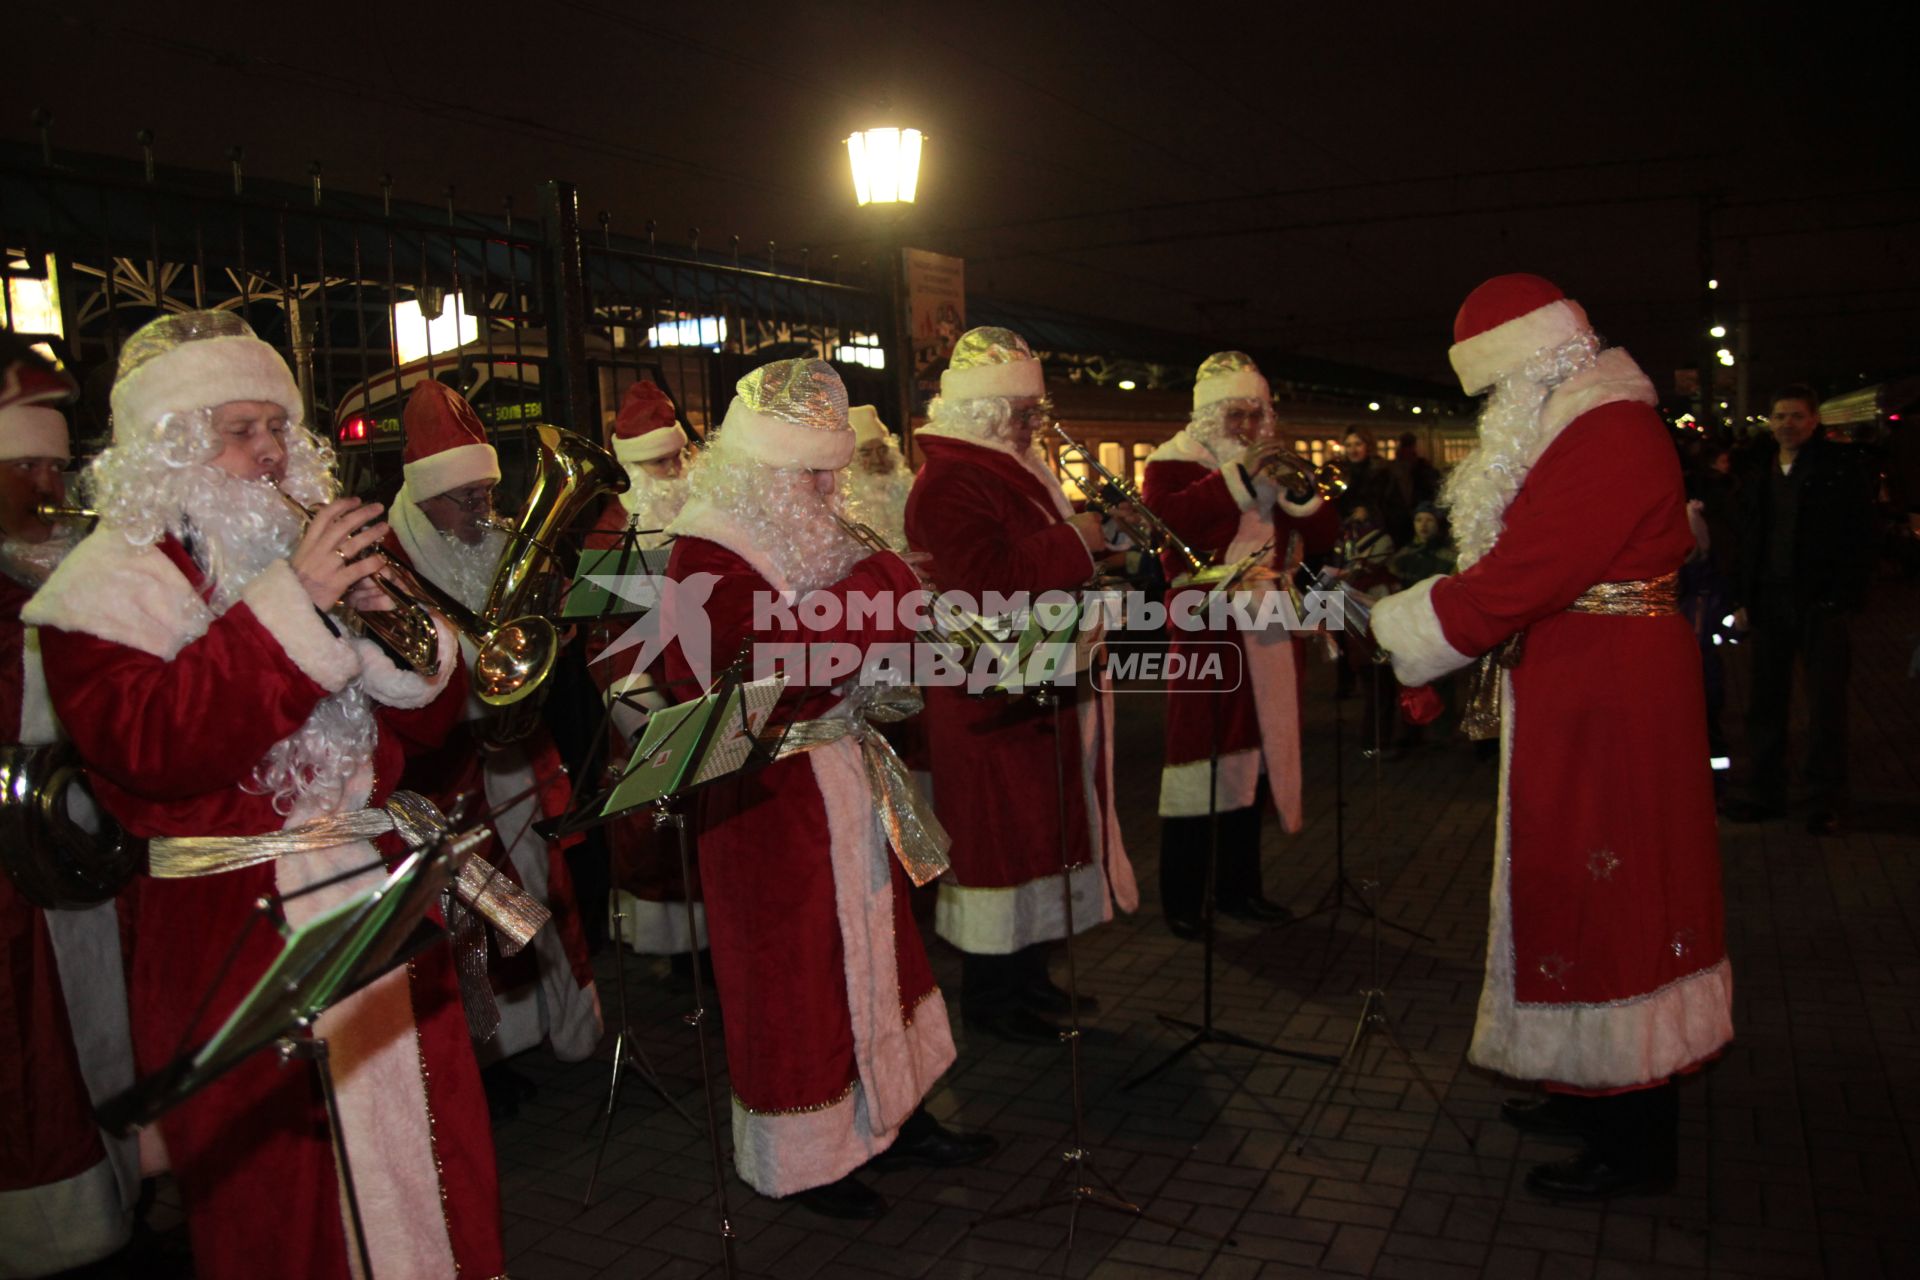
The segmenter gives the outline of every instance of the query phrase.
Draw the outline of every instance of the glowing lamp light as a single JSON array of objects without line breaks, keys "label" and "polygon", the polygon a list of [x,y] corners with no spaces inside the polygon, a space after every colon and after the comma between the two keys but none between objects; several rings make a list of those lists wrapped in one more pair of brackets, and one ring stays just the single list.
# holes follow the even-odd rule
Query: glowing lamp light
[{"label": "glowing lamp light", "polygon": [[1735,356],[1731,350],[1723,347],[1717,350],[1716,357],[1720,364],[1727,367],[1733,367],[1735,363]]},{"label": "glowing lamp light", "polygon": [[1710,766],[1713,771],[1723,771],[1730,770],[1731,766],[1731,762],[1730,757],[1720,756],[1710,757]]},{"label": "glowing lamp light", "polygon": [[1422,407],[1416,405],[1411,408],[1411,414],[1418,415],[1422,413]]},{"label": "glowing lamp light", "polygon": [[1380,403],[1376,401],[1371,401],[1368,405],[1369,411],[1378,412],[1380,409]]},{"label": "glowing lamp light", "polygon": [[393,334],[398,360],[403,365],[430,355],[451,352],[477,338],[479,331],[479,320],[465,312],[462,300],[457,295],[444,299],[438,316],[426,317],[419,300],[408,300],[395,303],[392,308]]},{"label": "glowing lamp light", "polygon": [[1725,337],[1727,333],[1726,326],[1716,324],[1710,328],[1709,335],[1717,339]]},{"label": "glowing lamp light", "polygon": [[910,203],[915,201],[923,138],[919,129],[886,127],[857,131],[846,139],[857,200],[860,205]]},{"label": "glowing lamp light", "polygon": [[1136,389],[1136,381],[1129,379],[1123,379],[1118,382],[1118,388],[1124,391],[1130,391]]},{"label": "glowing lamp light", "polygon": [[372,425],[369,419],[361,415],[353,415],[341,424],[338,434],[339,440],[344,443],[359,443],[367,441],[371,435]]},{"label": "glowing lamp light", "polygon": [[1707,282],[1707,288],[1710,290],[1717,290],[1719,286],[1719,281],[1715,278],[1710,278]]}]

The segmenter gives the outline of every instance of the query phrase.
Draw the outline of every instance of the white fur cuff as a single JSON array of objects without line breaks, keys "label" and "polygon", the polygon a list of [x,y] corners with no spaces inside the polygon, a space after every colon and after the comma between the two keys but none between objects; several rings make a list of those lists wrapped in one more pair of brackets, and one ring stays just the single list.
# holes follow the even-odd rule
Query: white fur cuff
[{"label": "white fur cuff", "polygon": [[1291,501],[1282,490],[1276,500],[1277,504],[1284,513],[1297,519],[1303,519],[1316,513],[1324,503],[1324,497],[1317,492],[1302,503]]},{"label": "white fur cuff", "polygon": [[268,566],[243,590],[241,599],[303,672],[330,692],[338,692],[361,673],[361,659],[352,646],[334,634],[305,591],[287,560],[278,560]]},{"label": "white fur cuff", "polygon": [[486,480],[498,481],[502,476],[496,452],[491,444],[473,443],[444,450],[403,466],[404,479],[415,500],[428,499],[456,488]]},{"label": "white fur cuff", "polygon": [[1041,362],[1037,360],[1021,360],[1006,364],[984,365],[961,369],[949,368],[942,372],[940,381],[941,397],[953,401],[990,397],[1020,398],[1045,396],[1044,374]]},{"label": "white fur cuff", "polygon": [[378,703],[403,710],[419,709],[433,702],[445,688],[451,676],[454,664],[461,660],[461,652],[452,630],[447,623],[436,615],[435,622],[438,639],[439,674],[430,679],[414,671],[399,667],[380,644],[370,639],[356,638],[353,644],[360,657],[362,684],[369,696]]},{"label": "white fur cuff", "polygon": [[1537,353],[1561,345],[1589,328],[1586,314],[1578,303],[1562,298],[1451,346],[1448,357],[1466,393],[1474,396],[1491,387],[1500,376],[1518,369]]},{"label": "white fur cuff", "polygon": [[1472,664],[1473,657],[1459,652],[1448,642],[1430,599],[1433,588],[1446,575],[1437,575],[1421,581],[1407,590],[1386,596],[1375,605],[1372,616],[1373,633],[1380,647],[1391,655],[1396,676],[1404,685],[1419,686]]},{"label": "white fur cuff", "polygon": [[1193,393],[1194,409],[1225,399],[1250,399],[1265,402],[1271,398],[1269,384],[1263,376],[1254,370],[1244,369],[1197,381]]}]

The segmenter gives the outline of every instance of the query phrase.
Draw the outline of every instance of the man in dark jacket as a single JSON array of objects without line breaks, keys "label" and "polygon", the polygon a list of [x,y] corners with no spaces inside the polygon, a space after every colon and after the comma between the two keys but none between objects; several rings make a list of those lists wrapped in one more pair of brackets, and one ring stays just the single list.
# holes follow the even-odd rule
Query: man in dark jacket
[{"label": "man in dark jacket", "polygon": [[1751,628],[1752,689],[1746,735],[1751,764],[1748,797],[1727,805],[1726,816],[1738,822],[1780,817],[1785,811],[1787,727],[1795,662],[1804,664],[1809,715],[1806,776],[1811,798],[1810,833],[1838,834],[1846,795],[1846,705],[1850,650],[1848,616],[1863,604],[1873,558],[1873,471],[1854,448],[1827,440],[1821,430],[1817,397],[1808,386],[1790,386],[1774,396],[1769,423],[1777,448],[1741,486],[1742,530],[1734,592],[1736,624]]}]

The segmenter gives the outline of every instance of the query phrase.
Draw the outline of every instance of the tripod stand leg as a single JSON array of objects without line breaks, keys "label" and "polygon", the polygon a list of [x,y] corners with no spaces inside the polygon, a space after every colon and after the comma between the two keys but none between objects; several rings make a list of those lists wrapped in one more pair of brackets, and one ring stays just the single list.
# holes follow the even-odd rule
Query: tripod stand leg
[{"label": "tripod stand leg", "polygon": [[1286,1145],[1298,1153],[1304,1150],[1304,1141],[1298,1141],[1316,1116],[1329,1103],[1340,1080],[1354,1068],[1371,1024],[1369,1014],[1372,993],[1370,992],[1352,1031],[1347,1045],[1338,1062],[1316,1091],[1288,1139]]},{"label": "tripod stand leg", "polygon": [[1476,1145],[1474,1137],[1447,1106],[1440,1092],[1417,1061],[1405,1046],[1385,1009],[1383,997],[1380,1003],[1379,1021],[1389,1043],[1405,1062],[1416,1078],[1434,1100],[1439,1113],[1459,1132],[1469,1149],[1474,1149]]}]

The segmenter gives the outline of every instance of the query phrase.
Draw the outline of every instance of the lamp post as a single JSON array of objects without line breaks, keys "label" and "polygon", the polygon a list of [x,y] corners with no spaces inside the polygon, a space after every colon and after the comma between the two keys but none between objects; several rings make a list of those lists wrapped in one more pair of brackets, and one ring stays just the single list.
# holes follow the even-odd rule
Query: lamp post
[{"label": "lamp post", "polygon": [[923,136],[918,129],[889,126],[855,131],[845,139],[857,203],[862,207],[876,207],[884,212],[880,230],[885,258],[886,296],[881,338],[894,390],[892,410],[902,435],[903,452],[909,449],[911,438],[913,373],[910,318],[907,314],[901,224],[907,207],[914,203],[917,193]]}]

